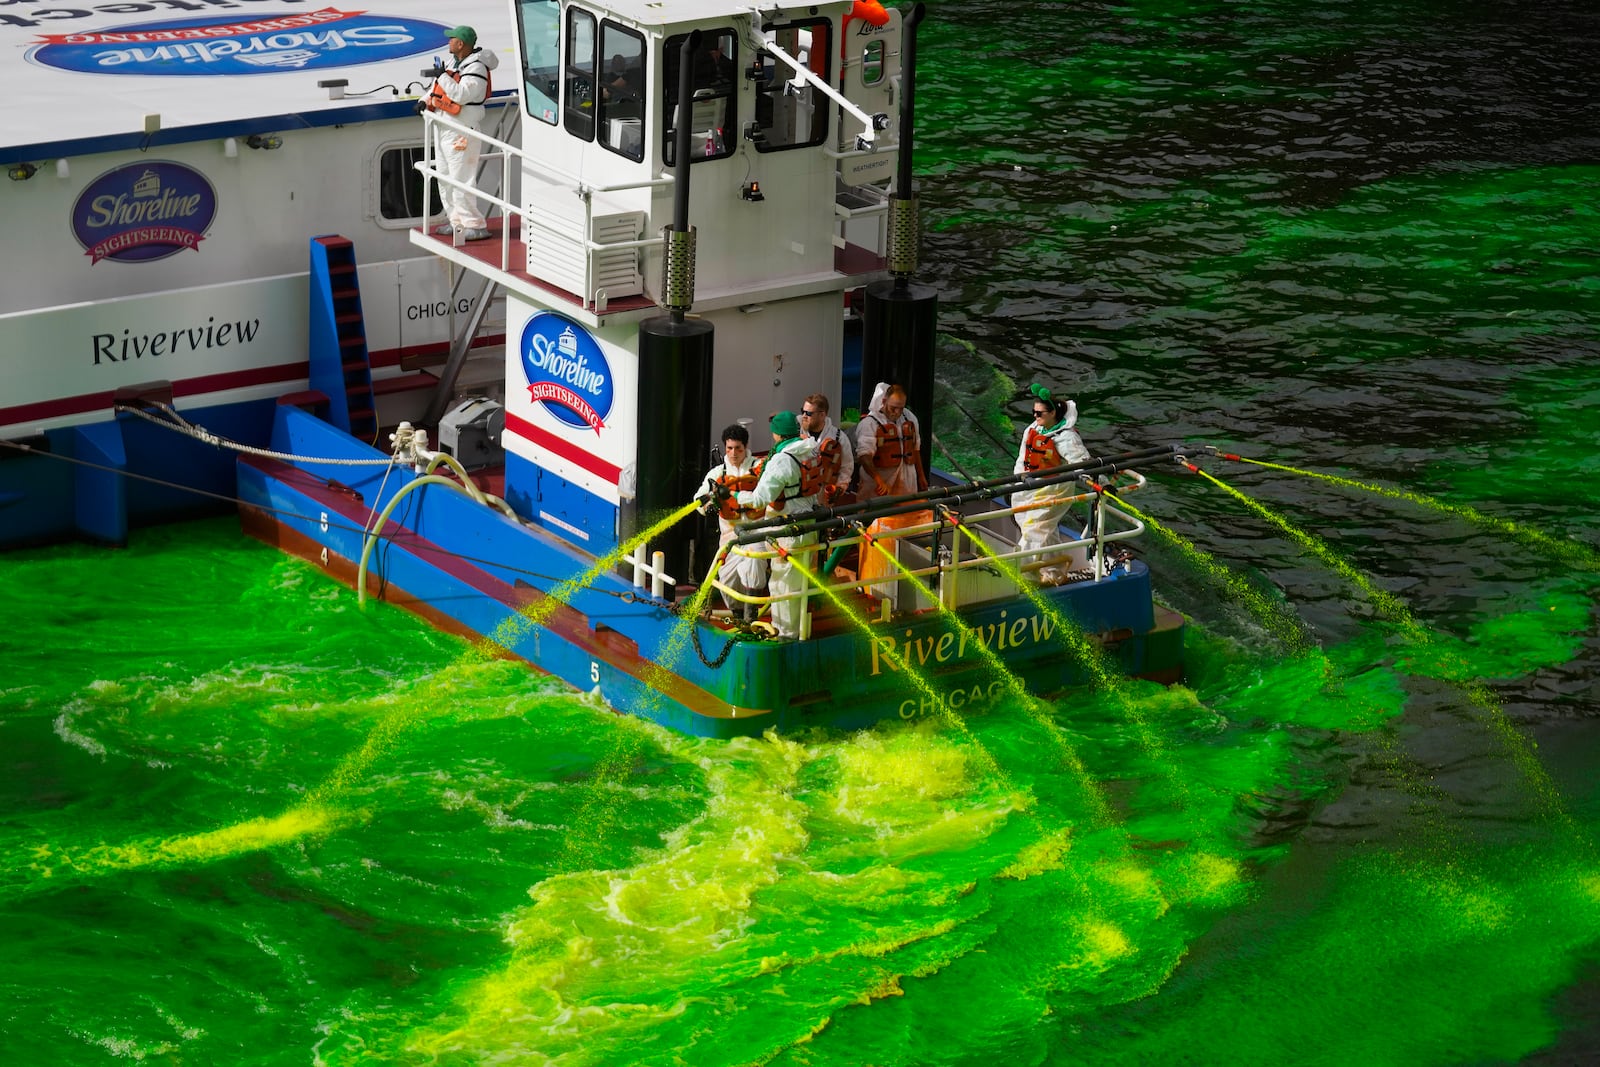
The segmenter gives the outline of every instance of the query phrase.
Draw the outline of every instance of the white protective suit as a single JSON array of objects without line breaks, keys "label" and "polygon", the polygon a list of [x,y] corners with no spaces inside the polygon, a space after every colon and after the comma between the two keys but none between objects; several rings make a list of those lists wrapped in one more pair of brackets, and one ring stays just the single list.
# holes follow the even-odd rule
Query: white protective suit
[{"label": "white protective suit", "polygon": [[837,441],[839,448],[839,470],[829,482],[835,487],[835,495],[841,495],[847,492],[855,469],[854,450],[850,439],[833,422],[830,417],[825,416],[823,428],[815,437],[807,436],[820,449],[825,441],[832,439]]},{"label": "white protective suit", "polygon": [[883,409],[888,383],[878,383],[867,412],[857,425],[855,453],[857,457],[868,457],[885,488],[881,493],[871,476],[863,478],[857,488],[858,499],[863,501],[882,496],[889,496],[915,492],[919,489],[917,465],[910,461],[886,468],[878,466],[876,454],[879,445],[878,432],[880,426],[894,426],[897,430],[909,423],[912,430],[912,447],[920,453],[921,446],[920,427],[916,416],[906,407],[898,418],[890,419]]},{"label": "white protective suit", "polygon": [[[801,516],[817,508],[817,495],[798,496],[801,474],[800,465],[815,452],[814,442],[802,436],[777,443],[765,459],[760,479],[755,490],[737,493],[737,502],[744,507],[768,507],[768,515]],[[768,588],[772,597],[801,591],[807,582],[788,559],[777,558],[770,561]],[[802,598],[786,601],[777,601],[772,604],[772,619],[779,638],[798,638],[803,608]],[[779,537],[773,542],[776,548],[789,552],[817,542],[817,534],[811,533],[796,537]],[[801,556],[808,569],[815,572],[819,565],[815,559]]]},{"label": "white protective suit", "polygon": [[[1075,428],[1077,413],[1075,402],[1068,401],[1065,415],[1056,425],[1042,429],[1036,420],[1024,431],[1013,473],[1021,474],[1026,470],[1030,442],[1036,434],[1052,441],[1063,465],[1087,461],[1091,456]],[[1069,507],[1067,502],[1016,513],[1019,530],[1019,549],[1042,549],[1062,543],[1059,527]],[[1027,504],[1075,495],[1075,482],[1063,482],[1034,489],[1020,491],[1012,495],[1012,506],[1019,507]],[[1039,570],[1039,580],[1047,585],[1059,582],[1064,576],[1060,566],[1050,566]]]},{"label": "white protective suit", "polygon": [[[767,583],[768,560],[741,555],[730,552],[717,571],[717,579],[737,592],[758,595]],[[708,500],[712,494],[706,483],[730,476],[749,474],[758,462],[755,457],[747,453],[743,463],[735,466],[725,461],[710,469],[701,481],[701,491],[696,495],[696,500]],[[754,619],[760,612],[760,606],[729,599],[724,593],[723,600],[726,607],[735,614]],[[734,538],[735,530],[731,522],[719,514],[718,518],[720,535],[718,552]]]},{"label": "white protective suit", "polygon": [[[476,48],[459,60],[453,55],[435,84],[450,100],[463,106],[453,120],[474,130],[482,130],[486,112],[484,104],[490,90],[490,72],[498,66],[497,53]],[[435,124],[435,149],[439,168],[452,179],[472,184],[476,182],[476,174],[482,146],[480,140]],[[458,231],[483,230],[487,225],[476,198],[465,191],[440,183],[441,198],[451,226]]]}]

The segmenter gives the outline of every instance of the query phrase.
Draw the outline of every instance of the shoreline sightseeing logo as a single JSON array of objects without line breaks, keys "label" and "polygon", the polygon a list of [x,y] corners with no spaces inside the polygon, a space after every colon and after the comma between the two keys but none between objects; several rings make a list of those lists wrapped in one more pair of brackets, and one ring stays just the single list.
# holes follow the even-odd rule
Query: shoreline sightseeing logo
[{"label": "shoreline sightseeing logo", "polygon": [[519,348],[531,400],[542,404],[553,417],[574,428],[591,428],[598,434],[605,428],[603,419],[610,414],[614,398],[611,369],[597,342],[581,327],[553,312],[540,312],[529,319],[522,331]]},{"label": "shoreline sightseeing logo", "polygon": [[119,166],[100,175],[86,186],[74,203],[71,214],[72,232],[94,264],[106,260],[133,263],[164,259],[186,249],[198,249],[217,213],[216,191],[202,173],[182,164],[168,161],[148,161]]},{"label": "shoreline sightseeing logo", "polygon": [[36,63],[74,72],[166,76],[259,74],[379,62],[438,49],[448,27],[431,21],[325,8],[319,10],[259,19],[218,20],[215,16],[154,22],[100,31],[41,35],[29,58]]}]

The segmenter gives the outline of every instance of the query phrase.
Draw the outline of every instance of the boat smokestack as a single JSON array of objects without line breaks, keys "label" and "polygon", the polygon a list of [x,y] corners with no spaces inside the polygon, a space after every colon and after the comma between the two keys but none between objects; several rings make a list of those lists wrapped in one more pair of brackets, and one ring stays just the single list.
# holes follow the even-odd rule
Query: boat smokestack
[{"label": "boat smokestack", "polygon": [[[695,235],[688,222],[691,163],[689,119],[693,93],[693,57],[703,34],[694,30],[680,48],[674,170],[674,216],[665,233],[661,305],[667,312],[639,324],[639,353],[637,497],[633,508],[624,510],[624,537],[690,500],[699,491],[711,438],[714,330],[709,320],[685,317],[693,304]],[[696,522],[680,522],[657,538],[650,547],[665,554],[666,571],[681,583],[694,582],[709,561],[694,559]]]},{"label": "boat smokestack", "polygon": [[895,187],[889,203],[886,259],[898,289],[907,287],[917,268],[920,240],[920,221],[917,197],[913,185],[913,152],[915,121],[916,36],[918,26],[925,15],[925,5],[919,2],[902,19],[902,91],[899,130],[899,146]]},{"label": "boat smokestack", "polygon": [[702,39],[702,31],[694,29],[680,45],[674,141],[674,186],[673,219],[664,233],[663,270],[660,302],[675,322],[682,323],[693,302],[695,275],[695,234],[689,223],[690,172],[692,168],[690,119],[694,88],[693,60]]},{"label": "boat smokestack", "polygon": [[918,416],[921,439],[921,463],[926,476],[933,432],[934,358],[937,342],[937,294],[932,287],[915,283],[911,278],[918,266],[920,223],[912,175],[915,88],[916,30],[926,11],[923,3],[916,3],[902,20],[902,84],[898,158],[894,192],[890,196],[886,260],[893,278],[868,284],[864,292],[860,411],[867,414],[876,382],[898,383],[906,387],[908,407]]}]

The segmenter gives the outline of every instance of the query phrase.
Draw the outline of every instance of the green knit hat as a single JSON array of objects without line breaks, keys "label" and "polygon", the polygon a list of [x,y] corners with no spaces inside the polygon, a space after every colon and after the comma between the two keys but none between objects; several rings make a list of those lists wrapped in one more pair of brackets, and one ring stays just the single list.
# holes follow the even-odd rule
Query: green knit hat
[{"label": "green knit hat", "polygon": [[476,47],[477,36],[475,31],[471,26],[462,25],[454,28],[447,32],[447,38],[457,38],[463,41],[469,49]]},{"label": "green knit hat", "polygon": [[785,410],[776,413],[770,418],[769,427],[771,432],[785,439],[799,436],[799,426],[797,417],[793,412]]}]

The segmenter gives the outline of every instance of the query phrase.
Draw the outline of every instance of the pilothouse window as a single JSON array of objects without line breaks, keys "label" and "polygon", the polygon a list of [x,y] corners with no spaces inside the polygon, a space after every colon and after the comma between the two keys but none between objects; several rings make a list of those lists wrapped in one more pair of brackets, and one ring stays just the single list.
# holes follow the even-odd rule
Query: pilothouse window
[{"label": "pilothouse window", "polygon": [[595,136],[596,27],[595,16],[575,8],[569,8],[567,24],[567,46],[564,73],[563,120],[565,128],[572,135],[591,142]]},{"label": "pilothouse window", "polygon": [[[756,88],[756,122],[761,135],[755,142],[758,151],[769,152],[820,144],[827,136],[829,114],[833,108],[828,98],[787,63],[763,52],[754,65]],[[826,19],[762,27],[764,38],[800,62],[802,66],[826,83],[832,79],[831,25]]]},{"label": "pilothouse window", "polygon": [[559,0],[519,0],[517,7],[521,26],[522,68],[527,114],[550,125],[556,125],[560,85]]},{"label": "pilothouse window", "polygon": [[[734,150],[737,132],[734,99],[738,61],[734,36],[731,30],[703,31],[700,45],[692,58],[693,90],[689,118],[691,162],[726,157]],[[680,53],[686,35],[667,38],[664,55],[663,162],[669,166],[675,165]]]},{"label": "pilothouse window", "polygon": [[600,79],[598,115],[600,143],[605,147],[635,161],[643,159],[644,90],[646,86],[644,37],[635,32],[606,21],[601,28],[600,55],[607,58]]}]

